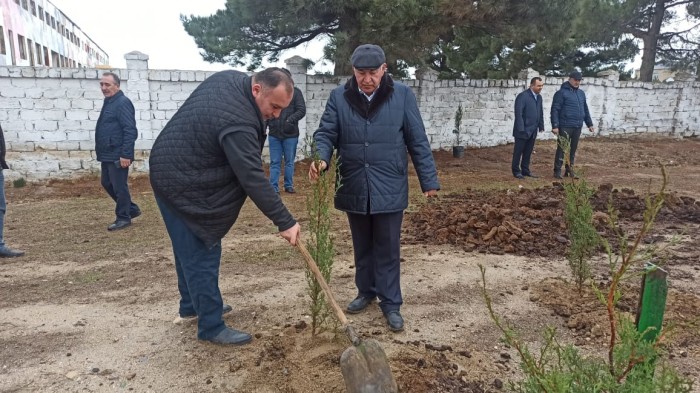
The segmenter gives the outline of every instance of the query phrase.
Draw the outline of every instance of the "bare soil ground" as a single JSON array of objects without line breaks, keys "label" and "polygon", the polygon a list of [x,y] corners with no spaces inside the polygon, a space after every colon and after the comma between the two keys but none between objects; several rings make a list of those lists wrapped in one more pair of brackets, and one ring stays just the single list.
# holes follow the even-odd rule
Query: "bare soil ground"
[{"label": "bare soil ground", "polygon": [[[342,333],[311,337],[303,259],[277,235],[274,226],[248,202],[230,234],[224,240],[220,284],[225,301],[235,309],[224,317],[229,325],[254,333],[253,344],[231,349],[197,341],[195,324],[175,325],[178,298],[171,249],[146,177],[132,179],[133,196],[144,212],[131,228],[112,234],[105,229],[112,220],[113,203],[100,188],[97,178],[29,185],[22,188],[7,187],[9,204],[5,227],[7,244],[28,251],[23,258],[0,260],[0,392],[126,391],[149,392],[343,392],[344,388],[338,356],[349,344]],[[589,291],[577,294],[564,255],[568,240],[562,219],[563,193],[550,176],[554,142],[538,142],[533,160],[538,179],[515,180],[509,170],[512,145],[468,150],[464,159],[454,159],[448,152],[435,152],[442,188],[440,199],[426,203],[413,176],[411,202],[404,224],[402,282],[406,331],[390,334],[376,304],[352,319],[359,333],[378,340],[386,352],[402,392],[496,392],[506,389],[505,382],[521,377],[515,352],[502,344],[481,298],[478,263],[487,267],[487,281],[497,312],[511,322],[529,342],[537,346],[545,326],[556,326],[563,342],[574,343],[594,357],[606,351],[605,311]],[[661,178],[657,160],[668,168],[672,196],[645,244],[665,244],[675,234],[681,240],[667,251],[670,286],[666,322],[677,327],[667,341],[668,361],[700,385],[700,342],[697,324],[700,313],[700,251],[697,246],[700,223],[700,142],[696,139],[639,138],[586,138],[577,155],[579,166],[597,189],[595,208],[604,211],[608,195],[612,193],[627,228],[639,226],[639,208],[646,189],[657,190]],[[331,286],[342,306],[355,296],[351,242],[344,214],[334,211],[336,255]],[[297,165],[297,195],[282,194],[283,199],[305,227],[306,163]],[[620,305],[621,312],[635,313],[639,284],[632,280]],[[594,280],[601,285],[607,280],[605,259],[601,256],[594,261]]]}]

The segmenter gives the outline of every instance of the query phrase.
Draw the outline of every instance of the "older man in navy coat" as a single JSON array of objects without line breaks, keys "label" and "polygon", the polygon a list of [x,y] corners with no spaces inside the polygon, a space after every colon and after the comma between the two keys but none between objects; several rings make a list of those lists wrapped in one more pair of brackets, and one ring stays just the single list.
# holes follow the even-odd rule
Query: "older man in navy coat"
[{"label": "older man in navy coat", "polygon": [[335,207],[347,213],[353,244],[355,260],[355,281],[358,292],[357,296],[347,307],[348,313],[359,313],[377,298],[390,330],[398,332],[404,330],[404,321],[399,309],[403,303],[400,282],[400,241],[403,212],[408,206],[408,156],[410,155],[425,197],[435,197],[440,188],[433,156],[414,94],[409,87],[392,79],[386,72],[387,65],[384,52],[378,45],[364,44],[355,49],[351,58],[353,77],[331,92],[318,129],[313,136],[321,161],[310,165],[309,177],[314,181],[328,166],[334,151],[338,151],[340,183],[335,196]]},{"label": "older man in navy coat", "polygon": [[529,89],[520,93],[515,100],[515,117],[513,130],[513,134],[515,141],[512,163],[512,173],[515,178],[522,179],[526,176],[536,178],[537,176],[532,173],[529,167],[531,155],[533,151],[538,131],[544,131],[543,106],[541,94],[544,84],[540,77],[535,77],[531,79]]}]

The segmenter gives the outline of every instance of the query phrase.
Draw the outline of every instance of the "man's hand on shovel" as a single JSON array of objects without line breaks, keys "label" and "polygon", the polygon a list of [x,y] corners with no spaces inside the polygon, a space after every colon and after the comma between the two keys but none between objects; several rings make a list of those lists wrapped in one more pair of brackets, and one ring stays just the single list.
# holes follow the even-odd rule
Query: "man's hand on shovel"
[{"label": "man's hand on shovel", "polygon": [[286,240],[293,246],[295,246],[299,240],[300,236],[300,226],[297,222],[294,226],[284,231],[279,232],[282,237]]}]

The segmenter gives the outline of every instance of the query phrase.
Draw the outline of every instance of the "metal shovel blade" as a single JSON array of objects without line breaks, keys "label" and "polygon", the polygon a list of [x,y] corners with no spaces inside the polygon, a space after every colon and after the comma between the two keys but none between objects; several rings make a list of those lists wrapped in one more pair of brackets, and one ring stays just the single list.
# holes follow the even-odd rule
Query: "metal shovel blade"
[{"label": "metal shovel blade", "polygon": [[398,387],[394,379],[385,353],[377,341],[372,339],[363,340],[359,345],[348,347],[342,354],[340,360],[340,364],[346,387],[348,393],[394,393],[398,392]]},{"label": "metal shovel blade", "polygon": [[333,294],[313,258],[302,243],[298,241],[297,246],[307,265],[312,272],[323,291],[331,307],[353,345],[347,348],[341,356],[340,361],[341,369],[348,393],[398,393],[398,388],[391,371],[386,354],[376,340],[362,340],[356,333],[344,313],[335,300]]}]

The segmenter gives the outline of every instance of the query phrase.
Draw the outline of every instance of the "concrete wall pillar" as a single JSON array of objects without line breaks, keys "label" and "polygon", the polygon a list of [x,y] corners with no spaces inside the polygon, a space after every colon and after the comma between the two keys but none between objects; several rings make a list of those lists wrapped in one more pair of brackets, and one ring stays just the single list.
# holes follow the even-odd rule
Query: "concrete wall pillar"
[{"label": "concrete wall pillar", "polygon": [[597,76],[602,79],[603,93],[602,113],[597,116],[598,120],[598,124],[593,125],[598,128],[597,132],[601,135],[609,135],[611,130],[615,130],[615,115],[617,112],[617,90],[619,78],[619,72],[612,70],[598,72]]},{"label": "concrete wall pillar", "polygon": [[[286,67],[290,72],[296,87],[301,90],[306,102],[308,96],[307,87],[307,65],[309,61],[299,56],[294,56],[285,60]],[[315,130],[313,127],[307,127],[306,117],[299,121],[299,142],[297,146],[297,152],[296,156],[297,160],[304,158],[303,152],[306,150],[308,139]]]},{"label": "concrete wall pillar", "polygon": [[140,171],[148,171],[147,151],[152,147],[154,137],[151,124],[152,112],[149,71],[148,65],[149,55],[137,51],[133,51],[124,55],[127,67],[125,74],[126,84],[122,87],[126,96],[130,98],[135,108],[135,116],[137,129],[139,134],[135,145],[135,149],[137,156],[134,165],[134,169]]}]

